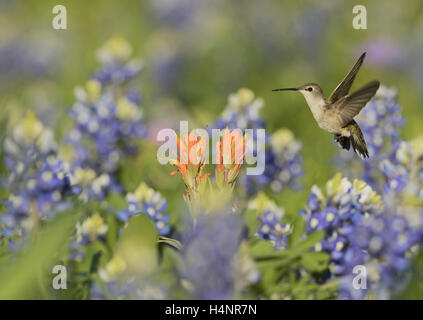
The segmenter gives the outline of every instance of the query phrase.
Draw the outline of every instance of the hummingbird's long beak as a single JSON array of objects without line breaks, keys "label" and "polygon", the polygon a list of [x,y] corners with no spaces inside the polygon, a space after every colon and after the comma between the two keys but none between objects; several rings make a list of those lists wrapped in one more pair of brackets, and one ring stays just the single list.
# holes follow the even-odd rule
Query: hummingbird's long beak
[{"label": "hummingbird's long beak", "polygon": [[274,89],[271,91],[298,91],[298,88],[282,88],[280,89]]}]

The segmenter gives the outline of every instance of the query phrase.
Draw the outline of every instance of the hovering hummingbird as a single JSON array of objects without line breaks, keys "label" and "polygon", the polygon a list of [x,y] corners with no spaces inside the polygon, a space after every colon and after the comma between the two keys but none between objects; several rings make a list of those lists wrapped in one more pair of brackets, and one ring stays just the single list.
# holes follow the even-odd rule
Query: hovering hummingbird
[{"label": "hovering hummingbird", "polygon": [[335,141],[344,149],[349,150],[351,145],[355,152],[364,158],[369,157],[368,151],[366,145],[361,129],[354,119],[371,98],[374,96],[380,85],[379,81],[375,80],[370,82],[353,93],[348,94],[356,75],[364,60],[366,53],[363,53],[355,64],[340,84],[335,89],[331,94],[328,99],[324,98],[322,90],[318,84],[313,83],[309,83],[297,88],[291,88],[275,89],[271,91],[299,91],[304,97],[319,127],[324,130],[334,134]]}]

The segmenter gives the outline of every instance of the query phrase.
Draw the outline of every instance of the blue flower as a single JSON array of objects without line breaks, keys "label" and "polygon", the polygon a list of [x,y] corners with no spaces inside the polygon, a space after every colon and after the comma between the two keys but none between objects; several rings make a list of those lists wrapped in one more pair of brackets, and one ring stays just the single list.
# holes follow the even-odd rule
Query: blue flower
[{"label": "blue flower", "polygon": [[229,95],[228,99],[228,103],[219,119],[217,119],[213,127],[223,129],[227,127],[230,129],[240,129],[242,130],[256,128],[265,128],[265,124],[260,115],[260,111],[264,104],[263,100],[260,98],[255,98],[254,94],[250,89],[241,88],[235,93]]},{"label": "blue flower", "polygon": [[167,294],[164,289],[160,284],[154,282],[149,279],[140,279],[136,276],[130,274],[127,269],[127,265],[124,259],[115,254],[111,260],[102,268],[97,272],[102,283],[93,282],[91,290],[91,298],[95,300],[112,299],[116,299],[120,300],[124,299],[137,300],[161,300],[167,298]]},{"label": "blue flower", "polygon": [[196,299],[229,299],[235,296],[236,282],[236,257],[241,241],[240,235],[242,226],[237,215],[230,213],[222,213],[220,214],[206,215],[204,214],[200,215],[195,225],[194,229],[185,233],[181,242],[183,246],[182,253],[184,260],[184,264],[179,271],[182,278],[189,283],[189,290]]},{"label": "blue flower", "polygon": [[60,54],[60,46],[48,39],[38,37],[34,39],[26,39],[26,41],[21,41],[19,37],[12,37],[13,40],[3,40],[0,46],[0,68],[1,72],[0,77],[0,81],[3,85],[15,81],[21,81],[26,78],[31,79],[35,79],[44,78],[49,75],[54,68],[59,60]]},{"label": "blue flower", "polygon": [[0,218],[0,231],[2,235],[9,238],[15,235],[24,235],[40,220],[52,218],[57,212],[65,209],[68,205],[66,196],[73,194],[67,164],[56,156],[56,145],[53,140],[52,132],[39,121],[34,113],[30,112],[23,120],[14,127],[11,134],[6,137],[4,144],[4,161],[10,172],[8,179],[3,179],[2,183],[6,184],[11,194],[5,201],[6,211]]},{"label": "blue flower", "polygon": [[[395,293],[400,292],[407,283],[406,278],[410,263],[410,255],[414,246],[421,242],[422,231],[411,228],[407,220],[404,216],[388,212],[378,213],[364,220],[361,224],[357,225],[354,233],[349,234],[350,247],[362,254],[356,255],[352,255],[349,262],[350,270],[356,265],[364,265],[367,270],[369,288],[364,290],[365,294],[372,294],[381,299],[391,298]],[[341,289],[341,298],[356,298],[351,292],[355,290],[351,286],[350,280],[347,276]],[[397,285],[400,281],[404,285]]]},{"label": "blue flower", "polygon": [[[72,171],[83,170],[93,170],[97,176],[108,175],[108,184],[104,186],[105,192],[111,190],[120,191],[120,187],[117,183],[115,176],[123,157],[135,155],[138,151],[137,140],[146,136],[147,130],[143,122],[143,111],[140,107],[141,99],[138,91],[131,87],[131,81],[140,73],[141,65],[136,61],[128,61],[132,51],[131,46],[124,40],[120,38],[112,38],[99,51],[99,58],[102,63],[102,69],[94,74],[92,79],[87,82],[84,88],[80,87],[75,90],[77,100],[69,113],[76,123],[65,141],[73,147],[73,157],[71,165]],[[99,195],[104,196],[103,192]]]},{"label": "blue flower", "polygon": [[284,209],[278,207],[274,202],[267,198],[264,193],[260,193],[254,200],[250,201],[249,205],[249,209],[253,209],[256,210],[258,216],[258,220],[261,224],[258,229],[257,232],[258,237],[264,240],[271,241],[274,245],[275,249],[284,249],[287,245],[287,239],[292,230],[291,225],[283,223],[281,221],[284,215]]},{"label": "blue flower", "polygon": [[[329,253],[331,258],[329,270],[331,277],[341,277],[339,299],[362,299],[371,294],[379,298],[387,298],[398,292],[401,288],[395,287],[398,283],[398,279],[403,279],[409,269],[411,255],[414,246],[422,242],[422,230],[412,226],[406,215],[399,213],[399,207],[394,203],[389,206],[388,202],[383,206],[380,196],[368,185],[363,181],[355,180],[351,183],[348,179],[344,178],[339,174],[327,182],[325,195],[318,187],[313,187],[304,215],[306,219],[308,233],[320,230],[325,231],[324,239],[314,247],[314,251],[323,251]],[[353,284],[354,275],[353,271],[356,266],[365,266],[367,271],[367,289],[354,289]],[[391,173],[391,169],[386,169]]]},{"label": "blue flower", "polygon": [[351,260],[350,241],[349,236],[356,232],[356,226],[360,224],[365,216],[382,210],[381,198],[366,184],[363,181],[355,180],[351,183],[348,179],[343,178],[341,174],[337,174],[334,178],[328,181],[326,187],[326,195],[317,186],[313,186],[311,193],[308,200],[308,205],[303,214],[307,223],[307,233],[324,230],[326,235],[323,240],[315,246],[314,250],[328,252],[331,256],[330,270],[332,275],[339,276],[345,275],[350,269],[349,260]]},{"label": "blue flower", "polygon": [[386,182],[384,189],[386,193],[393,193],[402,191],[407,188],[407,193],[413,193],[415,196],[420,197],[423,186],[423,161],[422,163],[423,155],[423,136],[419,136],[409,141],[402,141],[396,151],[392,159],[383,161],[380,166]]},{"label": "blue flower", "polygon": [[105,242],[105,237],[108,230],[108,225],[104,221],[100,214],[101,213],[96,212],[81,222],[76,225],[76,236],[72,243],[71,248],[71,253],[70,255],[71,259],[78,261],[83,261],[85,254],[86,246],[96,241],[100,241]]},{"label": "blue flower", "polygon": [[127,207],[123,210],[117,212],[117,217],[120,221],[127,222],[131,216],[142,213],[145,214],[154,221],[156,228],[161,235],[168,235],[171,229],[169,225],[170,216],[164,214],[167,207],[167,200],[158,192],[148,187],[145,183],[141,183],[133,193],[129,193],[126,195],[127,203]]},{"label": "blue flower", "polygon": [[[276,193],[280,192],[287,187],[297,191],[300,187],[298,180],[303,175],[302,166],[302,159],[300,155],[301,147],[301,143],[296,139],[291,131],[287,129],[279,129],[268,137],[267,141],[268,145],[266,152],[265,170],[263,176],[266,176],[266,184],[261,186],[264,187],[269,185],[272,191]],[[246,176],[247,192],[250,194],[257,191],[252,190],[251,183],[254,187],[254,183],[256,180],[255,176]]]}]

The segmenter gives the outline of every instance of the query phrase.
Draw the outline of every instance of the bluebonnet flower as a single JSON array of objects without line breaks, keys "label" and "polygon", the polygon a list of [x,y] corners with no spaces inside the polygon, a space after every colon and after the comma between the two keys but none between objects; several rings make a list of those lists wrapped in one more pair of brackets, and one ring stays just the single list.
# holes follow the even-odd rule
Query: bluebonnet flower
[{"label": "bluebonnet flower", "polygon": [[85,256],[85,249],[87,245],[92,243],[96,241],[100,241],[105,242],[105,236],[108,230],[108,225],[104,221],[100,214],[101,213],[96,212],[81,222],[76,225],[76,236],[71,245],[71,259],[78,261],[82,261]]},{"label": "bluebonnet flower", "polygon": [[381,86],[375,96],[361,112],[357,118],[364,135],[370,155],[370,160],[365,160],[359,159],[359,163],[354,163],[352,152],[348,153],[340,150],[341,154],[337,159],[342,166],[349,168],[358,168],[363,179],[374,188],[381,192],[379,185],[381,177],[379,167],[382,161],[393,158],[400,142],[400,128],[404,125],[405,121],[401,114],[401,108],[397,101],[397,94],[396,90]]},{"label": "bluebonnet flower", "polygon": [[281,221],[284,215],[284,209],[277,206],[274,202],[267,198],[267,197],[264,193],[260,193],[254,200],[250,201],[248,206],[250,210],[251,209],[256,210],[258,219],[261,223],[256,233],[260,239],[267,240],[273,242],[276,249],[282,249],[286,247],[287,243],[287,238],[292,230],[291,225],[283,223]]},{"label": "bluebonnet flower", "polygon": [[[422,232],[412,227],[406,216],[398,213],[395,206],[388,208],[382,206],[381,197],[364,182],[359,180],[350,181],[339,174],[329,181],[326,188],[327,199],[320,189],[314,186],[310,195],[305,213],[307,224],[307,232],[325,230],[325,238],[315,246],[314,251],[326,251],[331,255],[330,272],[331,276],[341,277],[341,281],[339,297],[343,299],[362,299],[366,297],[387,298],[399,291],[398,278],[404,279],[410,263],[409,256],[414,246],[421,242]],[[367,290],[353,288],[354,268],[359,265],[367,267]]]},{"label": "bluebonnet flower", "polygon": [[126,209],[117,212],[117,217],[120,221],[127,222],[130,217],[136,214],[142,213],[145,214],[153,220],[157,230],[162,235],[167,235],[170,231],[170,227],[168,224],[170,220],[170,216],[164,214],[167,207],[167,201],[160,193],[149,187],[145,183],[141,183],[133,193],[129,193],[126,195],[127,205]]},{"label": "bluebonnet flower", "polygon": [[167,294],[164,287],[145,279],[141,280],[134,276],[128,274],[125,260],[118,255],[116,253],[111,260],[104,266],[106,267],[100,269],[98,273],[103,285],[101,285],[96,282],[92,283],[91,294],[91,298],[96,300],[107,299],[116,299],[120,300],[124,299],[137,300],[162,300],[167,298]]},{"label": "bluebonnet flower", "polygon": [[386,179],[385,192],[398,192],[403,190],[408,186],[413,188],[413,193],[423,201],[423,188],[422,184],[423,178],[423,136],[419,136],[409,141],[402,141],[391,159],[387,159],[381,163],[381,169]]},{"label": "bluebonnet flower", "polygon": [[8,238],[15,234],[21,235],[38,223],[42,219],[47,219],[53,217],[57,211],[63,210],[66,205],[64,201],[65,196],[73,192],[68,174],[68,164],[56,157],[56,146],[53,140],[53,133],[39,121],[34,113],[29,112],[25,118],[13,128],[11,135],[6,137],[4,143],[4,162],[10,173],[7,180],[3,179],[2,183],[7,184],[11,196],[5,201],[7,211],[0,217],[1,233]]},{"label": "bluebonnet flower", "polygon": [[[243,180],[246,190],[248,196],[252,196],[268,186],[275,192],[279,192],[286,187],[297,189],[300,187],[298,180],[302,175],[302,160],[300,155],[301,147],[301,143],[296,139],[291,131],[287,129],[280,129],[272,134],[266,134],[265,137],[266,148],[265,153],[265,170],[263,174],[255,176],[245,176]],[[264,121],[260,115],[260,111],[264,104],[262,98],[255,98],[254,94],[251,90],[242,88],[236,93],[231,94],[228,99],[228,103],[220,118],[216,121],[213,127],[222,129],[226,127],[230,129],[264,129],[266,126]],[[256,140],[254,131],[254,136],[249,138]],[[256,149],[252,154],[257,155]]]},{"label": "bluebonnet flower", "polygon": [[105,43],[104,46],[99,49],[97,53],[98,58],[102,64],[102,68],[94,74],[93,79],[99,82],[102,86],[109,85],[114,85],[118,86],[128,82],[138,76],[143,66],[141,61],[137,60],[129,60],[132,53],[132,47],[126,40],[120,37],[114,37]]},{"label": "bluebonnet flower", "polygon": [[104,68],[96,73],[93,78],[87,82],[85,88],[80,87],[75,90],[77,101],[70,111],[70,115],[75,119],[75,125],[66,139],[73,148],[72,171],[80,169],[86,170],[93,169],[97,176],[105,174],[109,176],[103,179],[104,185],[113,190],[119,191],[119,187],[114,176],[118,168],[121,158],[127,155],[134,155],[137,151],[137,139],[146,136],[146,129],[143,123],[143,111],[139,105],[141,101],[138,92],[132,89],[126,89],[128,82],[138,75],[141,67],[137,62],[127,62],[132,50],[129,44],[121,38],[112,38],[104,47],[99,50],[99,56]]},{"label": "bluebonnet flower", "polygon": [[[302,145],[298,140],[296,140],[292,132],[287,129],[280,129],[271,134],[268,140],[268,147],[266,151],[266,167],[263,175],[258,177],[254,176],[246,176],[247,187],[247,191],[250,195],[253,189],[257,187],[260,183],[267,182],[273,192],[278,193],[287,187],[297,191],[300,187],[299,178],[303,175],[302,166],[302,160],[300,153]],[[256,184],[256,179],[259,182]]]},{"label": "bluebonnet flower", "polygon": [[230,129],[239,129],[244,130],[250,128],[265,128],[265,124],[260,115],[260,111],[264,104],[263,100],[260,98],[255,98],[254,94],[250,89],[241,88],[235,93],[229,94],[227,105],[222,113],[221,117],[217,119],[213,127],[223,129],[227,127]]},{"label": "bluebonnet flower", "polygon": [[[405,288],[408,282],[406,280],[410,277],[409,269],[411,262],[410,257],[419,242],[421,243],[422,231],[411,228],[406,218],[402,215],[385,213],[378,213],[366,219],[355,228],[354,232],[349,234],[350,247],[347,252],[351,257],[350,266],[359,265],[365,266],[367,271],[366,288],[357,290],[352,287],[351,277],[347,276],[342,282],[340,290],[340,299],[361,299],[366,296],[381,299],[387,299],[391,298]],[[356,253],[349,253],[353,249]]]},{"label": "bluebonnet flower", "polygon": [[188,61],[187,57],[183,51],[186,48],[181,48],[174,42],[174,34],[164,32],[166,33],[158,33],[154,35],[148,48],[148,54],[150,57],[152,73],[152,79],[161,93],[169,95],[177,89],[183,75],[183,71],[186,70]]},{"label": "bluebonnet flower", "polygon": [[142,111],[137,104],[137,100],[129,96],[124,96],[116,98],[114,93],[110,90],[106,89],[102,93],[101,84],[93,79],[87,83],[87,92],[80,88],[77,94],[79,99],[73,108],[71,109],[70,114],[76,121],[76,126],[70,133],[67,140],[75,147],[75,157],[74,164],[83,167],[87,166],[94,169],[98,172],[105,172],[112,173],[116,170],[122,155],[136,153],[136,147],[133,138],[143,137],[146,131],[142,123]]},{"label": "bluebonnet flower", "polygon": [[60,52],[58,43],[52,43],[51,39],[40,38],[34,39],[29,38],[24,41],[16,39],[21,37],[15,37],[9,40],[4,40],[0,42],[0,82],[2,83],[2,87],[14,81],[21,81],[25,79],[37,79],[47,77],[56,66]]},{"label": "bluebonnet flower", "polygon": [[116,192],[120,191],[119,187],[114,176],[110,174],[106,173],[97,174],[93,169],[89,168],[83,168],[75,166],[69,170],[69,177],[73,192],[78,195],[78,199],[85,203],[89,201],[94,199],[103,200],[109,190],[112,190]]},{"label": "bluebonnet flower", "polygon": [[308,201],[306,210],[301,212],[305,216],[307,223],[307,233],[324,230],[325,234],[324,239],[315,246],[314,250],[328,252],[331,256],[331,261],[330,270],[332,274],[339,276],[349,272],[350,264],[349,265],[350,256],[348,250],[350,245],[349,234],[354,232],[356,226],[368,215],[381,212],[382,208],[381,197],[369,186],[364,182],[359,180],[355,180],[351,183],[347,178],[343,178],[341,174],[337,174],[333,179],[329,180],[326,186],[326,197],[323,193],[317,186],[313,186]]},{"label": "bluebonnet flower", "polygon": [[[247,267],[242,267],[242,262],[247,261],[242,258],[243,254],[239,255],[240,246],[242,238],[240,237],[242,225],[238,215],[231,213],[217,213],[215,214],[201,214],[196,221],[194,229],[188,232],[184,233],[182,241],[182,252],[184,263],[179,270],[179,272],[188,291],[197,299],[229,299],[237,296],[237,290],[243,287],[249,281],[258,281],[258,274],[255,268],[251,264],[251,260],[247,259],[249,262]],[[240,285],[236,282],[242,278],[243,285]]]},{"label": "bluebonnet flower", "polygon": [[183,0],[178,2],[166,0],[160,0],[151,2],[151,6],[152,12],[154,17],[160,25],[169,25],[172,29],[181,28],[191,24],[195,18],[196,15],[194,14],[198,12],[199,7],[203,6],[201,1]]},{"label": "bluebonnet flower", "polygon": [[409,141],[402,141],[399,146],[394,155],[390,160],[386,159],[380,164],[381,170],[383,174],[385,183],[384,188],[384,200],[397,207],[398,211],[405,215],[414,228],[418,228],[422,226],[423,222],[423,212],[422,208],[423,204],[423,136],[419,136]]}]

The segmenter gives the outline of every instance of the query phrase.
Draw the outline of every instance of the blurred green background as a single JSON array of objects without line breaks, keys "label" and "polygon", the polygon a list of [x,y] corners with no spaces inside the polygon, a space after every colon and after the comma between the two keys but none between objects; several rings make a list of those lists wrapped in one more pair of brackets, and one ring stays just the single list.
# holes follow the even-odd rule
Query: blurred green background
[{"label": "blurred green background", "polygon": [[[318,128],[302,97],[294,93],[273,93],[273,88],[298,86],[308,82],[318,82],[326,95],[337,85],[362,52],[368,51],[367,59],[356,80],[353,89],[377,78],[384,85],[396,87],[407,123],[402,131],[405,139],[422,132],[422,110],[423,62],[420,57],[423,49],[423,2],[419,0],[398,1],[390,0],[365,1],[368,30],[354,30],[352,26],[354,1],[289,1],[267,0],[255,1],[153,0],[149,1],[129,0],[114,1],[110,0],[70,1],[0,0],[0,103],[3,117],[10,122],[20,114],[18,110],[35,109],[42,120],[56,129],[58,142],[72,124],[66,113],[74,101],[73,91],[75,86],[83,84],[98,67],[95,50],[113,35],[123,36],[133,45],[134,55],[144,59],[145,69],[138,84],[144,98],[143,107],[150,122],[178,128],[179,120],[190,120],[191,128],[210,126],[226,105],[227,96],[241,87],[249,88],[266,101],[262,113],[270,132],[282,127],[290,128],[303,143],[304,171],[303,185],[307,191],[314,184],[322,184],[335,173],[335,168],[329,164],[332,157],[338,152],[332,143],[332,136]],[[155,159],[155,147],[146,146],[147,151],[133,165],[135,187],[142,178],[161,191],[169,200],[171,211],[183,206],[181,195],[183,189],[179,180],[168,177],[171,168],[160,166]],[[290,212],[303,207],[308,192],[297,193],[286,191],[274,198]],[[67,30],[54,30],[51,25],[53,17],[52,9],[57,3],[67,7]]]}]

